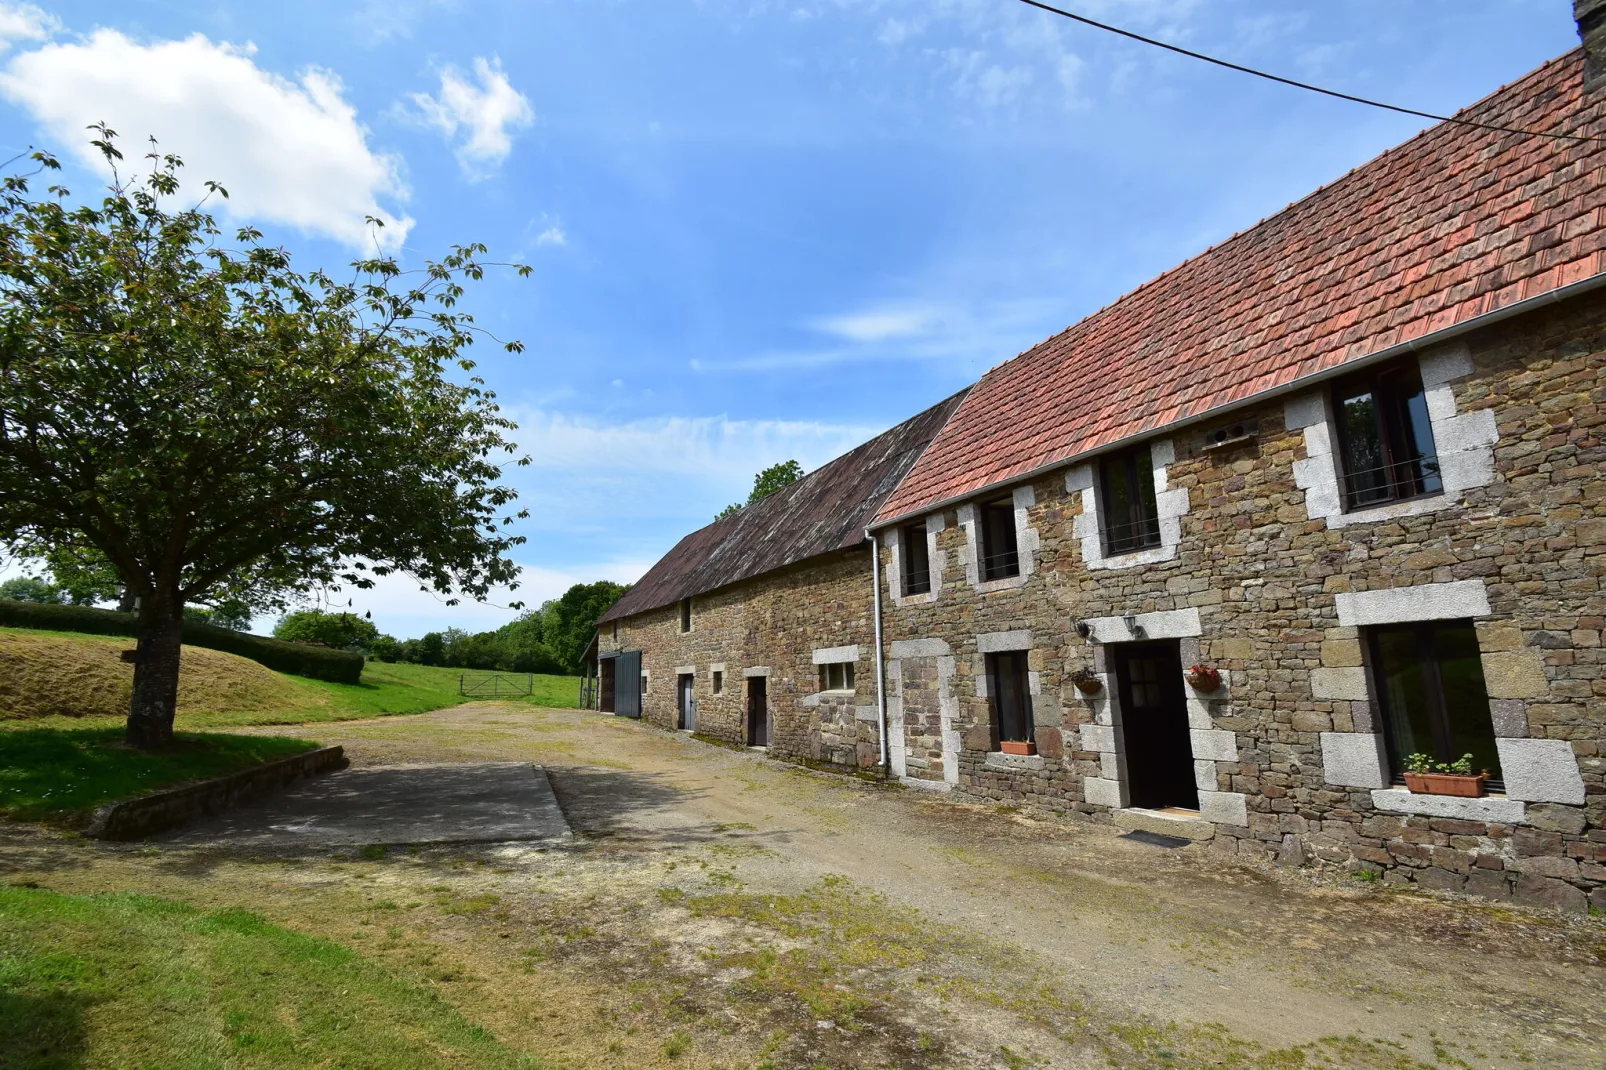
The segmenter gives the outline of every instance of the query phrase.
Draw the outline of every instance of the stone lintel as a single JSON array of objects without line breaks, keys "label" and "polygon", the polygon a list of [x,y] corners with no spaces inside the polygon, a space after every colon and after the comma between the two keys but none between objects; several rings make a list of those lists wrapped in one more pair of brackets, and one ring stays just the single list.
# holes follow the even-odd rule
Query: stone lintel
[{"label": "stone lintel", "polygon": [[1338,593],[1335,600],[1340,626],[1358,626],[1491,616],[1491,611],[1484,582],[1479,579],[1390,588],[1357,593]]},{"label": "stone lintel", "polygon": [[813,649],[813,664],[817,665],[848,662],[857,662],[860,657],[860,648],[858,644],[824,648]]}]

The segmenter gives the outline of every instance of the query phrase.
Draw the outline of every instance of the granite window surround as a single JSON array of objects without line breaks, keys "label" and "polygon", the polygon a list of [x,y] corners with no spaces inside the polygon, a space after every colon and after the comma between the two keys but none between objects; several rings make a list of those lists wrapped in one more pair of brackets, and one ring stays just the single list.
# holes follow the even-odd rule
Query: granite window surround
[{"label": "granite window surround", "polygon": [[887,577],[892,601],[898,608],[934,603],[941,593],[943,572],[947,562],[947,554],[938,548],[938,536],[946,527],[944,513],[938,512],[927,515],[924,520],[930,587],[929,593],[904,595],[906,584],[904,573],[905,556],[902,544],[910,524],[887,529],[885,542],[891,557]]},{"label": "granite window surround", "polygon": [[[1569,740],[1528,738],[1526,701],[1547,698],[1547,682],[1539,655],[1525,648],[1516,629],[1493,620],[1483,580],[1463,580],[1335,595],[1339,628],[1327,630],[1322,667],[1311,672],[1312,695],[1321,701],[1348,700],[1354,712],[1354,731],[1320,733],[1325,782],[1331,785],[1368,790],[1376,808],[1389,812],[1510,824],[1527,824],[1527,803],[1584,804],[1585,788],[1576,756]],[[1379,709],[1368,669],[1362,662],[1359,629],[1373,625],[1471,618],[1477,628],[1500,764],[1505,778],[1505,794],[1471,799],[1416,794],[1393,786],[1381,725],[1371,711]]]},{"label": "granite window surround", "polygon": [[1106,554],[1103,529],[1104,522],[1099,503],[1102,492],[1099,461],[1076,465],[1065,474],[1066,492],[1080,494],[1081,512],[1075,517],[1073,533],[1080,542],[1084,567],[1091,569],[1130,569],[1173,560],[1178,553],[1181,533],[1181,518],[1189,513],[1191,502],[1187,488],[1169,487],[1168,472],[1175,459],[1174,440],[1160,437],[1149,444],[1156,502],[1156,517],[1160,533],[1160,542],[1157,546],[1111,556]]},{"label": "granite window surround", "polygon": [[1453,383],[1470,375],[1474,369],[1467,344],[1454,343],[1421,356],[1419,367],[1443,488],[1441,493],[1352,510],[1345,509],[1330,392],[1326,388],[1299,395],[1285,402],[1284,411],[1286,428],[1303,432],[1306,457],[1294,461],[1295,486],[1304,491],[1308,518],[1324,520],[1330,528],[1391,520],[1444,510],[1461,504],[1463,492],[1496,482],[1493,449],[1499,437],[1493,410],[1481,409],[1458,413]]},{"label": "granite window surround", "polygon": [[[1030,523],[1030,509],[1036,504],[1034,491],[1030,483],[1013,489],[1011,496],[1014,515],[1019,574],[993,580],[982,580],[980,564],[981,541],[980,524],[981,502],[971,502],[958,506],[958,522],[965,536],[962,552],[966,581],[975,590],[982,593],[1020,588],[1030,581],[1036,570],[1036,558],[1040,545],[1039,533]],[[932,564],[934,572],[938,566],[934,557]]]}]

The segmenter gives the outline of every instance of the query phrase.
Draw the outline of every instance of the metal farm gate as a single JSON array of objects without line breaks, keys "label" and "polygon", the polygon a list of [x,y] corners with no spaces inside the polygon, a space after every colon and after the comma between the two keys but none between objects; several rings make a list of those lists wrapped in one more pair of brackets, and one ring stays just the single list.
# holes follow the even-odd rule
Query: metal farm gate
[{"label": "metal farm gate", "polygon": [[496,698],[529,697],[533,692],[533,675],[491,672],[468,672],[460,675],[459,695],[480,698]]}]

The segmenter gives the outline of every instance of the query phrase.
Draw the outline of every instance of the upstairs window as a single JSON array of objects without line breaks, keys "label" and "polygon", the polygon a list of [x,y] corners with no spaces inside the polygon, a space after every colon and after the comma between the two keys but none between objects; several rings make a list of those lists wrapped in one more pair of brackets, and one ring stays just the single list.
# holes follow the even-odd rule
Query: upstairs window
[{"label": "upstairs window", "polygon": [[682,599],[680,605],[680,632],[685,633],[692,631],[692,601],[690,597]]},{"label": "upstairs window", "polygon": [[1503,787],[1492,721],[1475,630],[1470,621],[1437,621],[1366,629],[1373,674],[1381,704],[1392,771],[1397,783],[1401,780],[1407,756],[1422,753],[1434,761],[1449,764],[1470,753],[1473,773],[1488,769],[1491,789]]},{"label": "upstairs window", "polygon": [[1033,739],[1033,727],[1026,651],[1006,651],[986,655],[986,666],[992,718],[993,750],[997,750],[1002,741],[1029,741]]},{"label": "upstairs window", "polygon": [[1019,576],[1020,570],[1013,500],[1007,498],[982,505],[979,511],[980,541],[979,552],[982,580],[988,581]]},{"label": "upstairs window", "polygon": [[819,691],[851,691],[855,688],[854,663],[850,662],[819,664]]},{"label": "upstairs window", "polygon": [[1414,364],[1392,366],[1343,379],[1334,386],[1333,398],[1345,509],[1352,510],[1439,493],[1443,488],[1419,370]]},{"label": "upstairs window", "polygon": [[927,540],[924,523],[913,523],[905,526],[901,531],[902,563],[903,567],[902,584],[904,597],[930,593],[932,586]]},{"label": "upstairs window", "polygon": [[1105,553],[1114,556],[1160,546],[1162,541],[1158,518],[1153,464],[1149,445],[1145,445],[1108,456],[1101,461],[1100,473],[1103,495]]},{"label": "upstairs window", "polygon": [[723,689],[723,672],[715,669],[712,673],[712,692],[715,696],[721,694]]}]

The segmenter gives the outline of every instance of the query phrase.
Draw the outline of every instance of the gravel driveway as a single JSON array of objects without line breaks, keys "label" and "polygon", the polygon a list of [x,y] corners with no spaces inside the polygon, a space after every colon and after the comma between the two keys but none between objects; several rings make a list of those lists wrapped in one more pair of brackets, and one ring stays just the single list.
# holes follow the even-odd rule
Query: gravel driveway
[{"label": "gravel driveway", "polygon": [[[1219,861],[1202,845],[1162,847],[1107,828],[941,799],[851,778],[810,772],[609,716],[484,702],[421,716],[268,730],[343,744],[358,771],[406,763],[534,762],[544,767],[574,834],[569,846],[514,844],[296,855],[245,847],[144,850],[58,842],[12,831],[0,845],[0,866],[50,873],[52,886],[139,885],[212,901],[245,902],[287,924],[313,927],[402,962],[459,963],[441,991],[502,1037],[526,1042],[552,1065],[800,1066],[1601,1067],[1606,1033],[1606,922],[1471,903],[1320,875]],[[375,942],[374,902],[412,912]]]}]

